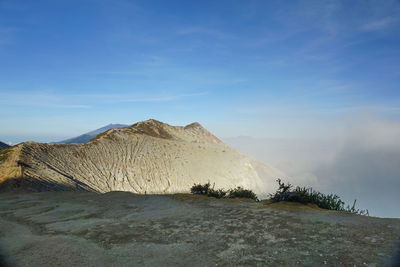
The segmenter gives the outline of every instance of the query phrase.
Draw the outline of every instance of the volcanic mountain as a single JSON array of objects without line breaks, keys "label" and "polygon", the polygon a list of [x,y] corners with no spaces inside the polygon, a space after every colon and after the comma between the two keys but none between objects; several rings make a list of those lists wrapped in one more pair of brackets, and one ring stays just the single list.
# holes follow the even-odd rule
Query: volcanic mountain
[{"label": "volcanic mountain", "polygon": [[128,191],[136,193],[161,194],[168,193],[187,192],[194,183],[215,183],[215,188],[232,188],[240,185],[261,194],[265,188],[265,184],[260,178],[259,173],[263,173],[263,178],[268,184],[281,175],[279,171],[271,167],[257,163],[231,148],[204,128],[198,123],[193,123],[186,126],[173,126],[151,119],[124,128],[112,129],[98,135],[89,142],[81,144],[52,144],[29,142],[20,144],[9,149],[0,161],[0,187],[4,190],[21,187],[27,189],[36,191],[57,190],[83,190],[103,193],[111,191]]}]

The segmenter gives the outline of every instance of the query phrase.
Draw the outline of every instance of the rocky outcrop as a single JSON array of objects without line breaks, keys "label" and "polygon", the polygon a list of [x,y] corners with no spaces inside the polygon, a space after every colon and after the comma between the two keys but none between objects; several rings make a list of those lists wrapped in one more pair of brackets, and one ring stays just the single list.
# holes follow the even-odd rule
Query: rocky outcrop
[{"label": "rocky outcrop", "polygon": [[[216,188],[231,188],[237,186],[242,186],[260,192],[264,191],[264,185],[253,165],[252,160],[231,148],[196,122],[185,127],[169,125],[155,120],[149,120],[124,128],[112,129],[93,138],[90,142],[83,144],[49,144],[30,142],[21,144],[12,148],[8,155],[0,164],[0,183],[6,188],[22,186],[35,190],[83,190],[99,192],[120,191],[128,191],[136,193],[152,193],[161,194],[166,193],[187,192],[194,183],[214,182]],[[268,179],[274,180],[279,173],[273,169],[267,169]]]}]

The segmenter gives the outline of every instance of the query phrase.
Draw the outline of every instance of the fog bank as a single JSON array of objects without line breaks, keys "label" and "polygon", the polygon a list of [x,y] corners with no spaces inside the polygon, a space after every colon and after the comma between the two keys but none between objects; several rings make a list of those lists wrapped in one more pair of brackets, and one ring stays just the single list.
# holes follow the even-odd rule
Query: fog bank
[{"label": "fog bank", "polygon": [[400,209],[398,205],[400,201],[400,195],[398,191],[400,187],[400,123],[393,120],[374,117],[354,117],[341,123],[339,127],[334,129],[326,129],[331,134],[314,138],[287,138],[283,139],[271,138],[236,137],[223,139],[229,144],[238,150],[258,160],[272,165],[283,171],[286,175],[283,180],[288,181],[295,185],[310,186],[324,193],[337,193],[346,203],[351,204],[357,198],[357,208],[368,209],[371,216],[388,217],[400,217]]}]

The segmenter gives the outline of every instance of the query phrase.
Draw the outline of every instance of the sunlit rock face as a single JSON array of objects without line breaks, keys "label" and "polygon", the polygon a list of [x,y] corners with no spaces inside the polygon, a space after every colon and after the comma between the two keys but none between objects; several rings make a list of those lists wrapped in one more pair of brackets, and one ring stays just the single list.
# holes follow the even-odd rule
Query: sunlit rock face
[{"label": "sunlit rock face", "polygon": [[[119,191],[127,191],[143,194],[157,194],[187,192],[194,183],[215,183],[215,188],[230,188],[241,186],[261,193],[268,189],[268,184],[280,174],[278,170],[255,162],[231,148],[204,128],[198,122],[185,126],[173,126],[154,120],[147,120],[124,128],[112,129],[98,135],[89,142],[82,144],[49,144],[30,142],[21,144],[10,149],[0,162],[0,180],[3,190],[21,187],[37,191],[50,190],[83,190],[100,192]],[[263,180],[261,180],[258,172],[262,172]]]}]

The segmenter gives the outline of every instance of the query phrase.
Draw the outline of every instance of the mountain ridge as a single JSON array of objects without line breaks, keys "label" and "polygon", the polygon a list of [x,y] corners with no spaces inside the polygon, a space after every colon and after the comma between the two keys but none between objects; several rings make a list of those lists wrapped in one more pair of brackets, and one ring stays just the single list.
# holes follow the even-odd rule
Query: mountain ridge
[{"label": "mountain ridge", "polygon": [[[23,187],[38,191],[55,190],[78,190],[93,191],[102,193],[112,191],[128,191],[136,193],[153,193],[157,194],[187,192],[194,183],[205,183],[209,181],[215,182],[217,188],[229,188],[241,186],[260,192],[264,190],[264,185],[255,168],[256,164],[251,159],[231,148],[197,122],[184,126],[174,126],[152,119],[146,121],[136,123],[128,127],[111,129],[98,135],[87,143],[79,144],[50,144],[30,142],[22,143],[12,148],[8,153],[7,158],[0,163],[0,182],[3,188],[9,189]],[[268,181],[274,181],[280,174],[278,170],[268,169]]]}]

